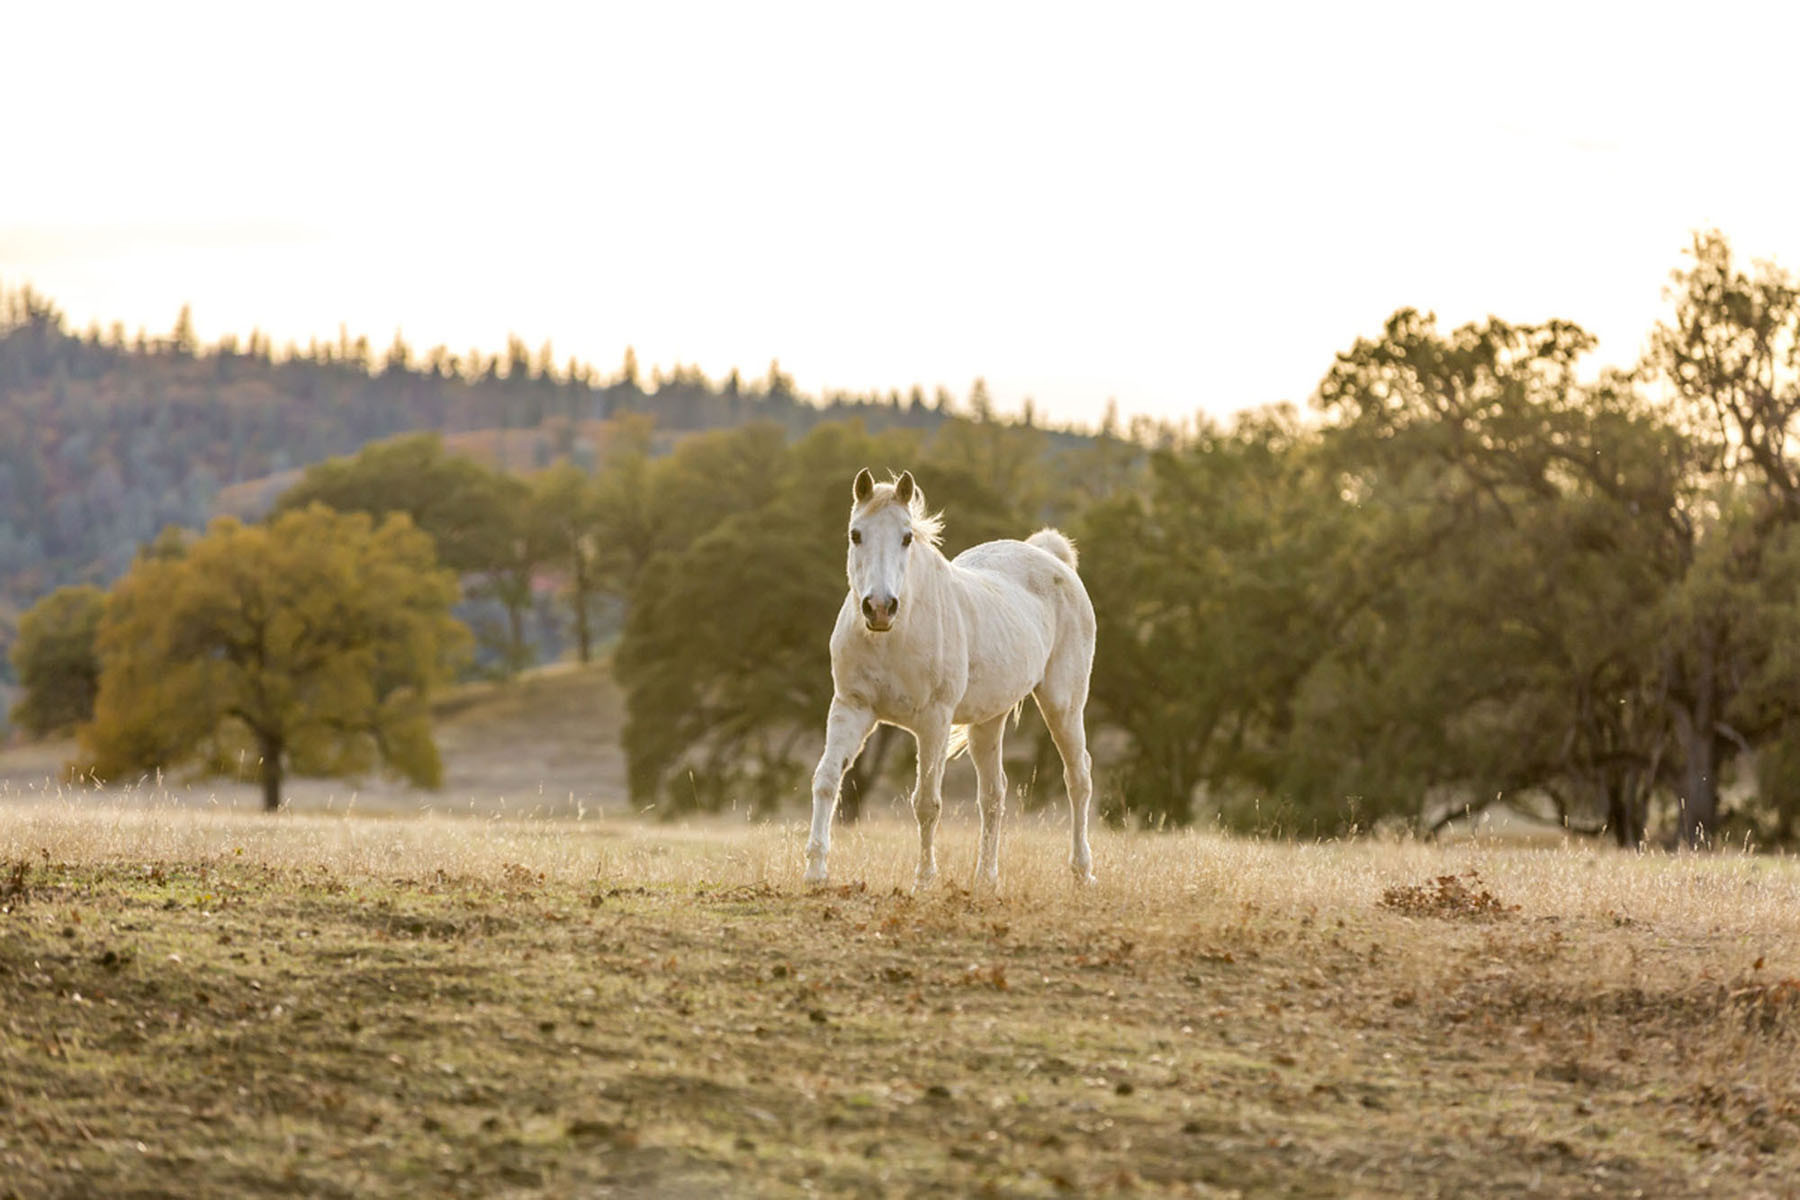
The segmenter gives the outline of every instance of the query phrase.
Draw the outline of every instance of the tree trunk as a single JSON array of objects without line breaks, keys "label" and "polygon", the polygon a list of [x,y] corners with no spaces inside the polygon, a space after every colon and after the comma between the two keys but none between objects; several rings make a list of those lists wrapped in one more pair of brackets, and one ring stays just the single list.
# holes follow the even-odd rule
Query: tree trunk
[{"label": "tree trunk", "polygon": [[1028,791],[1025,798],[1026,811],[1033,811],[1057,802],[1066,794],[1066,782],[1062,779],[1060,755],[1047,728],[1043,723],[1040,715],[1036,727],[1036,735],[1033,741],[1032,766],[1027,782]]},{"label": "tree trunk", "polygon": [[1626,849],[1635,849],[1642,845],[1645,832],[1645,808],[1637,784],[1637,771],[1628,771],[1609,781],[1607,801],[1607,824],[1613,833],[1617,845]]},{"label": "tree trunk", "polygon": [[524,604],[516,600],[510,600],[506,605],[508,617],[509,640],[508,653],[508,675],[515,675],[523,669],[526,664],[524,621]]},{"label": "tree trunk", "polygon": [[266,812],[277,812],[281,806],[281,788],[283,777],[281,761],[282,747],[279,741],[265,738],[260,740],[261,757],[259,767],[259,773],[263,796],[263,807]]},{"label": "tree trunk", "polygon": [[592,635],[589,608],[591,586],[583,569],[578,565],[573,575],[572,602],[579,663],[586,665],[592,661]]},{"label": "tree trunk", "polygon": [[[1169,774],[1168,779],[1169,793],[1165,814],[1169,824],[1179,827],[1185,827],[1192,823],[1192,786],[1188,778],[1186,756],[1179,742],[1173,742],[1170,748]],[[1257,830],[1258,835],[1265,831]]]},{"label": "tree trunk", "polygon": [[1683,759],[1682,785],[1677,800],[1677,823],[1679,843],[1684,847],[1697,848],[1708,844],[1717,822],[1718,808],[1717,781],[1717,736],[1714,706],[1714,680],[1711,674],[1711,653],[1702,655],[1702,675],[1695,679],[1694,700],[1690,706],[1678,706],[1675,711],[1677,733],[1682,743]]},{"label": "tree trunk", "polygon": [[[1717,822],[1716,739],[1710,728],[1692,728],[1686,737],[1684,787],[1678,803],[1678,826],[1682,845],[1695,849],[1708,844]],[[1683,726],[1699,726],[1698,719],[1683,722]]]}]

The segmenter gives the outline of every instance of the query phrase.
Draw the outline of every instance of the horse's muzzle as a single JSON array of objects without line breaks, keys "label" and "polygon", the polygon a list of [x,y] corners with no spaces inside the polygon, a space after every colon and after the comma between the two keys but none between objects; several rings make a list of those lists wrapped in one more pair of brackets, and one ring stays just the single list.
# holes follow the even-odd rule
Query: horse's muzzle
[{"label": "horse's muzzle", "polygon": [[890,629],[899,607],[899,599],[892,596],[878,603],[871,595],[862,601],[861,610],[865,620],[866,627],[872,632],[884,632]]}]

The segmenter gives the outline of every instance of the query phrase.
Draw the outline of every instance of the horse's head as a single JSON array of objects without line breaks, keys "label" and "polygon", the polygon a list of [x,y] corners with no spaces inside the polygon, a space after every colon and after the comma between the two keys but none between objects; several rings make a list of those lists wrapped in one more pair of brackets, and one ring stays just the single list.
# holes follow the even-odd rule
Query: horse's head
[{"label": "horse's head", "polygon": [[907,582],[915,537],[923,533],[927,541],[935,540],[936,520],[925,515],[923,495],[908,471],[891,484],[877,484],[869,470],[862,469],[853,483],[854,504],[849,529],[847,572],[852,595],[857,599],[866,628],[872,632],[887,632],[897,619]]}]

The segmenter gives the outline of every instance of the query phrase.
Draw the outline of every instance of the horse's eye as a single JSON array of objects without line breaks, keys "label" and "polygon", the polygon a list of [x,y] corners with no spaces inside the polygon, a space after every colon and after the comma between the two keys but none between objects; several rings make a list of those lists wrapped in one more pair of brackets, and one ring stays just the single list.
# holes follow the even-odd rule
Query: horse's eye
[{"label": "horse's eye", "polygon": [[850,534],[850,539],[853,544],[860,544],[862,541],[860,531],[856,530],[852,530]]},{"label": "horse's eye", "polygon": [[902,546],[910,546],[913,540],[913,535],[910,531],[903,533],[902,540]]}]

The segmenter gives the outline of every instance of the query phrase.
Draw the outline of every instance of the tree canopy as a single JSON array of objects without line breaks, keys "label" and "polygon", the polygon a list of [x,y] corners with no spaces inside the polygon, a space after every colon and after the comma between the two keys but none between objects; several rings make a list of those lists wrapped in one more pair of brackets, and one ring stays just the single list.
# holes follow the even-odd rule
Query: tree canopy
[{"label": "tree canopy", "polygon": [[141,558],[115,588],[98,629],[99,685],[93,721],[82,727],[83,773],[105,779],[184,766],[219,774],[252,774],[261,782],[265,807],[278,809],[287,775],[356,775],[381,765],[422,786],[435,786],[442,770],[430,729],[429,698],[466,646],[466,633],[448,614],[456,592],[453,577],[437,566],[431,540],[401,514],[376,522],[364,513],[338,513],[317,504],[250,527],[224,517],[182,552]]},{"label": "tree canopy", "polygon": [[438,563],[460,574],[495,570],[505,561],[514,530],[506,503],[516,498],[505,476],[487,469],[467,456],[446,453],[441,436],[424,432],[370,444],[354,455],[329,459],[308,467],[299,481],[279,496],[273,510],[278,514],[320,504],[341,512],[365,512],[378,519],[393,513],[404,513],[415,527],[432,537]]},{"label": "tree canopy", "polygon": [[105,593],[95,587],[85,585],[60,588],[43,598],[21,617],[11,659],[24,695],[11,711],[11,720],[38,737],[69,729],[92,716],[99,671],[94,644],[105,604]]}]

